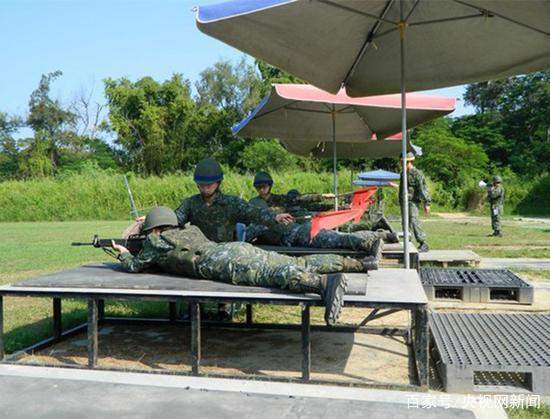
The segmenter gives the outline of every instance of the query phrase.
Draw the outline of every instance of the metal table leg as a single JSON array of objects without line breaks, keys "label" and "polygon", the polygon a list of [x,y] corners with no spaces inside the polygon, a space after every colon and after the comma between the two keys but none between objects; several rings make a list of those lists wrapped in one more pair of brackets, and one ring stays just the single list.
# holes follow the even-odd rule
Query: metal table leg
[{"label": "metal table leg", "polygon": [[88,300],[88,368],[93,368],[97,365],[98,351],[98,304],[97,300],[92,298]]},{"label": "metal table leg", "polygon": [[246,323],[247,325],[251,325],[253,322],[253,312],[252,305],[250,304],[246,304]]},{"label": "metal table leg", "polygon": [[53,335],[55,339],[59,339],[62,334],[62,307],[60,298],[53,298]]},{"label": "metal table leg", "polygon": [[3,297],[4,296],[0,295],[0,361],[4,359],[5,354],[4,349],[4,331],[3,310]]},{"label": "metal table leg", "polygon": [[201,356],[201,327],[200,323],[201,319],[200,312],[200,304],[197,302],[190,302],[191,316],[191,332],[192,330],[191,339],[192,365],[192,372],[194,375],[198,375],[200,366]]},{"label": "metal table leg", "polygon": [[311,351],[310,328],[310,304],[301,304],[301,324],[302,346],[302,379],[306,381],[310,379],[311,361]]},{"label": "metal table leg", "polygon": [[97,300],[98,308],[98,317],[100,321],[105,319],[105,300],[101,299],[99,300]]},{"label": "metal table leg", "polygon": [[414,310],[414,349],[416,358],[419,383],[421,387],[427,387],[429,384],[429,354],[428,347],[429,343],[428,316],[428,311],[425,305]]},{"label": "metal table leg", "polygon": [[176,302],[169,302],[169,319],[172,323],[173,322],[176,320],[177,314],[177,306]]}]

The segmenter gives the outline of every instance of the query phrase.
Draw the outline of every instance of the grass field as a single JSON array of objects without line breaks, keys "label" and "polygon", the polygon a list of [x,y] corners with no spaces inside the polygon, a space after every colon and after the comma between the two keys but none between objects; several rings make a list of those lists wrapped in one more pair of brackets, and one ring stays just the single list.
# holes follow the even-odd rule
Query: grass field
[{"label": "grass field", "polygon": [[[10,283],[18,280],[91,262],[113,260],[99,249],[91,247],[70,247],[71,241],[90,241],[95,233],[103,238],[118,237],[128,225],[128,221],[85,221],[81,222],[44,222],[0,223],[4,238],[0,243],[0,284]],[[448,220],[433,216],[424,221],[432,249],[458,249],[469,248],[482,256],[493,257],[519,257],[550,258],[550,224],[533,222],[522,223],[506,218],[504,225],[505,236],[501,238],[485,237],[491,231],[488,218],[471,218]],[[5,304],[6,351],[11,352],[51,335],[51,300],[23,298],[7,298]],[[152,303],[142,304],[110,303],[106,308],[111,315],[133,315],[166,316],[166,306]],[[299,322],[299,313],[276,307],[262,307],[256,311],[257,320]],[[68,301],[63,304],[65,327],[82,322],[85,318],[85,308],[82,302]],[[550,270],[542,271],[530,270],[520,272],[537,281],[550,281]],[[540,413],[550,415],[549,409],[537,411],[532,416],[526,411],[509,411],[515,418],[540,417]],[[320,313],[315,313],[315,317],[320,317]]]}]

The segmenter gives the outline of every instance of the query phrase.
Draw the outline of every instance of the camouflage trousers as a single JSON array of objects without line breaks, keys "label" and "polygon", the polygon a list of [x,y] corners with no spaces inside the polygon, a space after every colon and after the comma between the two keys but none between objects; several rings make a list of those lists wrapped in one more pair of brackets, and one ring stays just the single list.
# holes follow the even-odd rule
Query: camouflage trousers
[{"label": "camouflage trousers", "polygon": [[416,240],[420,244],[426,243],[426,235],[421,225],[419,217],[419,208],[418,204],[413,202],[409,202],[409,229],[413,234]]},{"label": "camouflage trousers", "polygon": [[503,211],[503,207],[499,205],[491,205],[491,220],[492,228],[495,233],[497,232],[501,232],[501,215]]},{"label": "camouflage trousers", "polygon": [[364,270],[361,262],[352,258],[335,255],[313,255],[302,257],[292,257],[260,249],[248,243],[236,242],[219,244],[204,252],[196,262],[196,273],[202,278],[225,282],[240,285],[270,287],[301,291],[300,284],[306,283],[320,274],[340,272],[360,272]]},{"label": "camouflage trousers", "polygon": [[379,238],[378,234],[372,231],[367,230],[350,233],[345,233],[332,230],[323,229],[310,241],[311,223],[305,223],[284,237],[283,245],[293,247],[333,248],[334,249],[345,249],[363,251],[374,256],[373,249],[374,245]]}]

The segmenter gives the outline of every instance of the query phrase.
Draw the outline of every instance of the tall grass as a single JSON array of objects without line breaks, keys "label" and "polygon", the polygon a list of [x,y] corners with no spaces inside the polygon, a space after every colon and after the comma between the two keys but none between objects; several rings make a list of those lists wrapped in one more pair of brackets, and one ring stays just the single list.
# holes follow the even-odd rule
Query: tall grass
[{"label": "tall grass", "polygon": [[[94,169],[76,173],[69,173],[52,178],[22,181],[10,181],[0,182],[0,221],[56,221],[79,220],[115,220],[128,219],[130,215],[130,205],[122,174]],[[198,193],[190,173],[178,173],[160,177],[155,176],[143,177],[128,173],[130,186],[140,213],[144,214],[151,208],[158,205],[163,205],[176,208],[184,198]],[[507,183],[507,201],[505,207],[508,212],[550,214],[550,206],[548,202],[549,176],[526,184],[516,179]],[[294,187],[303,193],[314,192],[330,192],[332,188],[332,173],[281,172],[272,174],[275,182],[274,193],[285,193]],[[247,199],[253,197],[255,193],[252,183],[253,174],[241,174],[226,172],[222,188],[225,193],[237,195]],[[434,210],[452,211],[450,195],[443,184],[429,181],[429,185],[432,192]],[[385,207],[389,214],[398,214],[397,190],[392,188],[384,188]],[[465,210],[468,196],[478,193],[481,207],[477,206],[478,211],[483,210],[485,193],[473,183],[461,192],[464,206],[455,210]],[[352,172],[342,169],[339,174],[339,191],[344,192],[350,191]]]},{"label": "tall grass", "polygon": [[[37,180],[0,182],[0,221],[56,221],[79,220],[108,220],[127,219],[130,215],[130,204],[122,175],[107,171],[96,170],[87,172]],[[129,174],[129,182],[138,210],[143,214],[152,207],[160,205],[176,208],[184,198],[196,194],[197,190],[190,173],[179,173],[161,177],[151,176],[146,178]],[[332,188],[332,175],[328,173],[294,173],[273,173],[275,183],[274,192],[284,193],[293,187],[303,192],[330,192]],[[243,175],[232,173],[226,173],[221,189],[226,193],[241,196],[245,199],[253,197],[255,193],[252,183],[253,174]],[[342,171],[339,178],[339,184],[342,191],[350,191],[350,172]]]}]

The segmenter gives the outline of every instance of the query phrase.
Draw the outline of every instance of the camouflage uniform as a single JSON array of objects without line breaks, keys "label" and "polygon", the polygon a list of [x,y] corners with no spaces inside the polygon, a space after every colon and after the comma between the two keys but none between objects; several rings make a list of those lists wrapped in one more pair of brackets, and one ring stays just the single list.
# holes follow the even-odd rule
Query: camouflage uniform
[{"label": "camouflage uniform", "polygon": [[495,235],[501,234],[501,216],[503,212],[504,197],[505,195],[504,189],[500,183],[495,186],[490,186],[487,188],[488,200],[490,204],[491,212],[491,218],[492,228]]},{"label": "camouflage uniform", "polygon": [[259,196],[253,198],[248,202],[251,204],[261,208],[268,208],[277,214],[282,213],[289,213],[295,217],[302,217],[310,215],[316,212],[331,210],[334,206],[326,204],[322,204],[322,201],[327,200],[320,194],[307,194],[303,195],[279,194],[270,194],[269,199],[264,199]]},{"label": "camouflage uniform", "polygon": [[189,222],[193,225],[198,226],[208,239],[217,242],[228,242],[234,240],[235,226],[238,222],[246,224],[255,223],[262,225],[273,226],[277,225],[274,214],[269,210],[256,207],[237,197],[226,195],[218,191],[209,207],[200,194],[195,195],[184,200],[180,206],[175,210],[179,225],[182,226]]},{"label": "camouflage uniform", "polygon": [[323,229],[315,236],[313,240],[310,240],[311,228],[311,222],[305,222],[301,224],[279,225],[272,227],[268,227],[255,224],[249,225],[246,230],[246,241],[258,244],[264,244],[291,247],[307,247],[320,248],[345,249],[362,251],[374,256],[379,256],[374,254],[373,248],[379,237],[376,232],[368,231],[362,231],[351,233],[345,233]]},{"label": "camouflage uniform", "polygon": [[[408,197],[409,225],[418,243],[421,245],[426,242],[426,235],[421,226],[419,218],[419,207],[422,202],[425,206],[429,206],[431,202],[430,196],[424,175],[421,171],[414,167],[412,167],[407,173]],[[402,190],[403,186],[403,174],[401,177],[399,188],[399,198],[401,207],[403,208]]]},{"label": "camouflage uniform", "polygon": [[237,242],[217,244],[207,239],[200,229],[194,226],[187,225],[184,229],[169,229],[159,235],[149,234],[144,243],[143,248],[137,256],[133,256],[129,253],[123,253],[119,257],[124,269],[131,273],[141,272],[151,267],[158,267],[169,273],[195,278],[207,279],[239,285],[274,287],[302,293],[308,281],[315,282],[320,274],[338,272],[360,272],[364,269],[361,262],[351,258],[334,255],[315,255],[296,258],[262,250],[247,243]]}]

